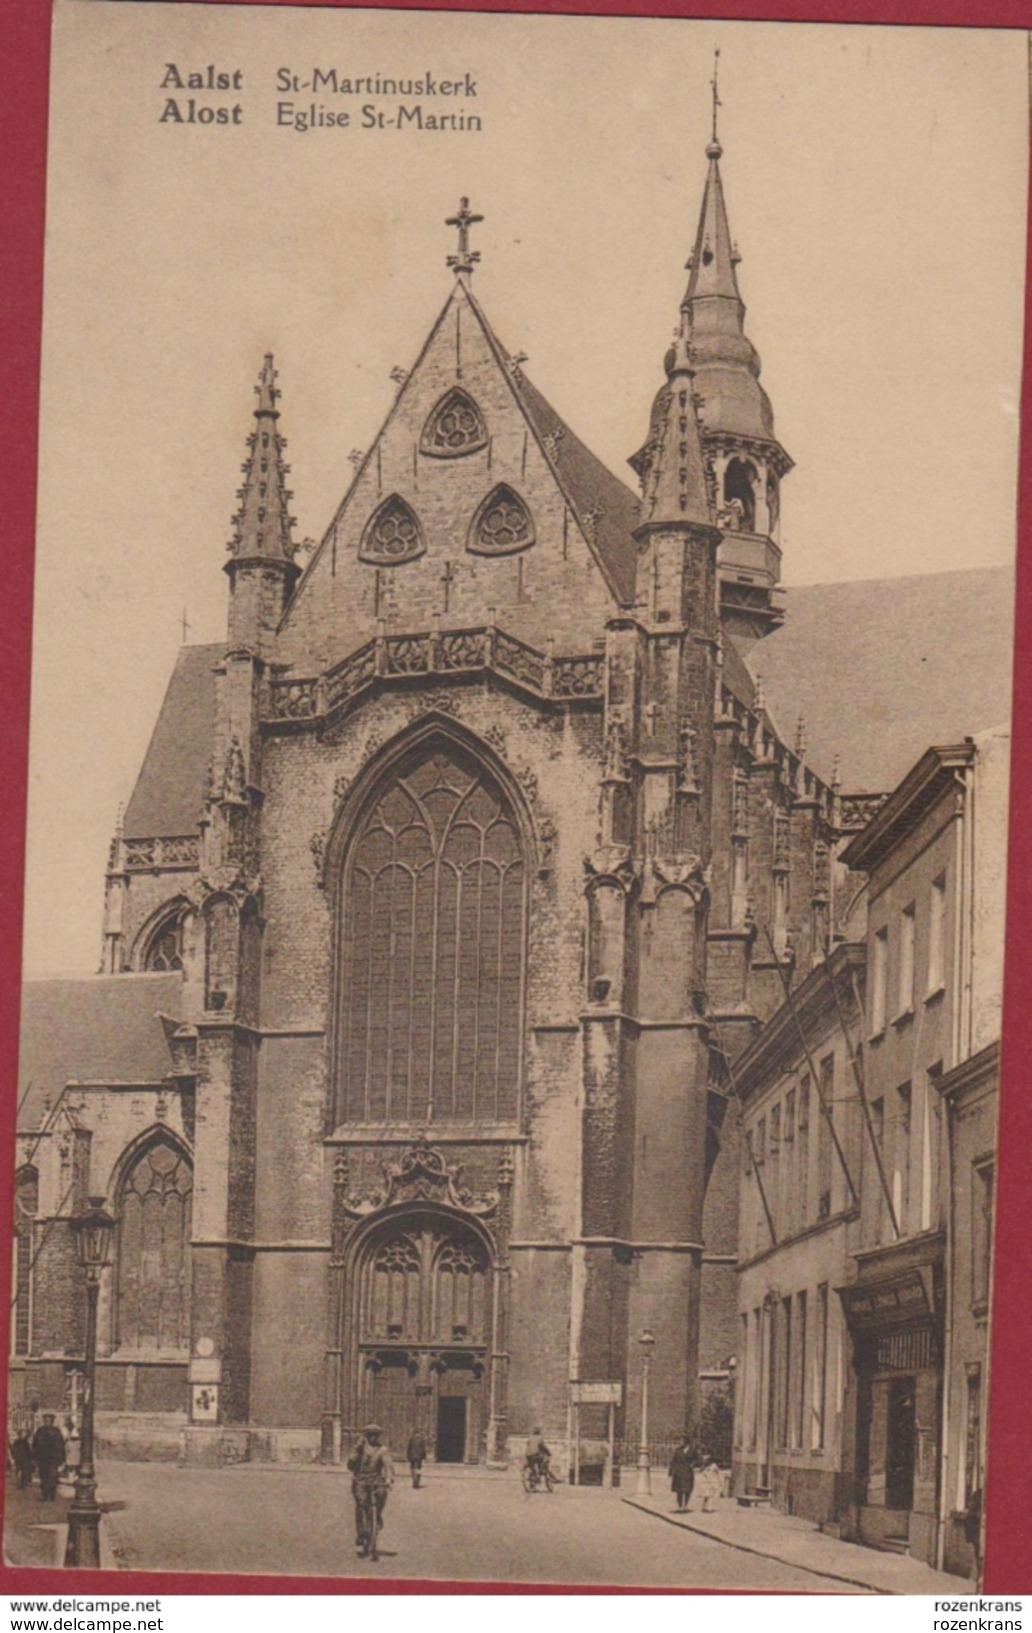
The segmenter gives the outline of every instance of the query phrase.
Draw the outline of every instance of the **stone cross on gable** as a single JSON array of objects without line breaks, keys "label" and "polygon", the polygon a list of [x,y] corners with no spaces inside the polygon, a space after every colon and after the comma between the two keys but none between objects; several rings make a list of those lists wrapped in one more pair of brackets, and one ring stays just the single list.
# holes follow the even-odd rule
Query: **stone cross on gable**
[{"label": "stone cross on gable", "polygon": [[470,212],[468,198],[463,197],[460,202],[460,208],[455,216],[447,219],[445,224],[457,228],[459,237],[457,254],[448,256],[447,263],[457,275],[472,273],[474,266],[480,259],[480,252],[471,251],[469,245],[469,231],[471,226],[483,222],[484,216]]}]

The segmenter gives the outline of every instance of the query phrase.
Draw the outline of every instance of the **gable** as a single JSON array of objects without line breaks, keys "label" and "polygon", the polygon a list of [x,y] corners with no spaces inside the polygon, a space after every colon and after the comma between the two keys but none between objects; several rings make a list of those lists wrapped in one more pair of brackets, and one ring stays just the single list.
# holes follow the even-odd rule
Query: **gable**
[{"label": "gable", "polygon": [[636,499],[564,426],[499,345],[464,283],[458,282],[300,585],[280,629],[280,656],[301,671],[325,668],[374,635],[380,620],[399,630],[429,629],[436,615],[444,628],[476,627],[493,621],[538,649],[553,641],[558,651],[581,652],[603,636],[606,619],[633,592]]}]

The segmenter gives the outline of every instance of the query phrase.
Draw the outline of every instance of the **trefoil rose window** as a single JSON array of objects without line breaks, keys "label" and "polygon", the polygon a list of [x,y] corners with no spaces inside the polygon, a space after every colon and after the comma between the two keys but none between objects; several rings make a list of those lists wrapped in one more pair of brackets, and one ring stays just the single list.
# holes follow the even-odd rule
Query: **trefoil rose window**
[{"label": "trefoil rose window", "polygon": [[420,521],[409,504],[399,494],[392,494],[375,511],[366,526],[359,548],[359,559],[365,562],[379,566],[399,565],[412,560],[424,553],[426,546]]},{"label": "trefoil rose window", "polygon": [[478,508],[471,527],[468,543],[471,552],[489,556],[502,556],[525,549],[535,542],[535,528],[529,509],[523,500],[508,484],[502,483],[495,487]]}]

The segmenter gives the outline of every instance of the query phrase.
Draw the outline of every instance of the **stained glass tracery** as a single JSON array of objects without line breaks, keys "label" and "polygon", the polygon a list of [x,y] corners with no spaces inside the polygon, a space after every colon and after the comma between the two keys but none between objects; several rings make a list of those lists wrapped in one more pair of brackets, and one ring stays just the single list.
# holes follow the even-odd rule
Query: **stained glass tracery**
[{"label": "stained glass tracery", "polygon": [[189,1346],[190,1245],[192,1198],[192,1166],[187,1156],[168,1138],[158,1138],[139,1155],[124,1178],[119,1208],[117,1337],[120,1345],[133,1350],[179,1351]]},{"label": "stained glass tracery", "polygon": [[424,454],[441,458],[457,457],[471,453],[485,446],[488,437],[486,425],[480,410],[469,394],[460,388],[452,388],[432,410],[423,431],[420,446]]},{"label": "stained glass tracery", "polygon": [[524,926],[525,871],[519,829],[503,792],[478,764],[460,753],[436,748],[425,750],[392,776],[359,826],[342,877],[339,1008],[340,1121],[375,1122],[512,1120],[517,1111]]},{"label": "stained glass tracery", "polygon": [[426,547],[420,522],[412,508],[399,494],[391,494],[374,512],[363,533],[359,554],[360,560],[379,565],[400,565],[421,555]]},{"label": "stained glass tracery", "polygon": [[476,553],[495,556],[508,554],[524,549],[535,542],[535,529],[528,507],[514,489],[505,483],[500,483],[491,492],[479,507],[474,517],[468,542],[469,549]]}]

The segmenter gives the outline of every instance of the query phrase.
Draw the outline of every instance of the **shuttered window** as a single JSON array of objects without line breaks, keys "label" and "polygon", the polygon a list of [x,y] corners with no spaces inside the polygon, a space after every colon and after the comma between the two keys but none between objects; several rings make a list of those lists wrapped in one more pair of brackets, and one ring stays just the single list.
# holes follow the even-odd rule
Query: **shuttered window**
[{"label": "shuttered window", "polygon": [[340,1119],[351,1123],[511,1121],[517,1115],[521,1000],[524,956],[525,872],[519,829],[503,792],[477,763],[453,750],[426,750],[391,777],[358,829],[345,864],[342,885],[339,1010]]}]

